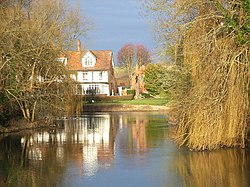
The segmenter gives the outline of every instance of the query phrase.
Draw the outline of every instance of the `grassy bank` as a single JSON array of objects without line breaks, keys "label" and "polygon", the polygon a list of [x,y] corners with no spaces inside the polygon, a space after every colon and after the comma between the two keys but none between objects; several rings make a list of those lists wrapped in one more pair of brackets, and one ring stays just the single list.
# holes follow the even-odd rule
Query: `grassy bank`
[{"label": "grassy bank", "polygon": [[137,111],[165,111],[170,109],[166,106],[168,102],[169,101],[165,98],[139,98],[141,99],[127,100],[116,100],[102,101],[98,101],[90,103],[87,103],[83,104],[83,111],[92,112],[112,112],[125,111],[127,112],[132,111],[130,112]]},{"label": "grassy bank", "polygon": [[110,105],[108,104],[116,105],[114,104],[121,105],[148,105],[159,106],[163,106],[167,105],[168,101],[168,99],[166,98],[139,98],[141,99],[127,100],[120,100],[104,101],[100,101],[91,103],[87,103],[85,104],[98,105]]}]

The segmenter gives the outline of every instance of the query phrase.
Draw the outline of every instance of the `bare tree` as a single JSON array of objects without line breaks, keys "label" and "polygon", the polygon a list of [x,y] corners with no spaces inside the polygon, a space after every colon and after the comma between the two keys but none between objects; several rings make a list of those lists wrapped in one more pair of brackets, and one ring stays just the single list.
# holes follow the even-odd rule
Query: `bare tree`
[{"label": "bare tree", "polygon": [[134,57],[135,59],[134,46],[131,44],[127,44],[123,46],[118,52],[118,62],[121,66],[125,67],[126,70],[129,77],[129,83],[131,84],[132,75],[133,71],[133,68],[135,64]]},{"label": "bare tree", "polygon": [[132,76],[134,71],[135,64],[136,66],[137,64],[140,68],[140,66],[148,64],[151,60],[150,52],[149,51],[145,46],[141,45],[125,44],[118,52],[118,56],[117,58],[120,65],[125,68],[129,77],[129,81],[131,85]]},{"label": "bare tree", "polygon": [[151,58],[150,51],[143,45],[137,45],[135,46],[136,58],[136,63],[139,67],[143,65],[146,65],[151,62]]},{"label": "bare tree", "polygon": [[39,112],[40,116],[43,113],[50,113],[56,109],[62,108],[62,104],[65,97],[67,90],[72,90],[67,86],[70,86],[70,80],[66,72],[65,66],[57,60],[60,54],[69,47],[75,37],[86,33],[88,26],[85,21],[81,17],[78,10],[72,8],[63,1],[55,0],[46,0],[42,1],[36,0],[32,0],[22,1],[14,0],[10,3],[0,4],[0,16],[1,20],[0,27],[0,53],[2,57],[0,60],[0,71],[1,91],[7,95],[9,99],[15,100],[22,112],[25,119],[30,122],[35,121],[35,114]]}]

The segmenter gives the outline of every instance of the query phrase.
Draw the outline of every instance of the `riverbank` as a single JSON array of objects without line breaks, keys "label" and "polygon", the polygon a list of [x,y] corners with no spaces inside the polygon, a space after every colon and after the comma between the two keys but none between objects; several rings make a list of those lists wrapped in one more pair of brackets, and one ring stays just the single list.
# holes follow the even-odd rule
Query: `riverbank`
[{"label": "riverbank", "polygon": [[148,105],[138,105],[120,104],[85,104],[83,107],[83,112],[124,112],[122,111],[127,112],[132,111],[130,112],[139,111],[167,111],[165,112],[169,111],[169,107],[167,106]]},{"label": "riverbank", "polygon": [[42,128],[46,128],[55,127],[52,121],[47,119],[34,122],[30,123],[28,122],[24,119],[19,119],[17,120],[13,120],[9,122],[4,126],[0,125],[0,134],[13,133],[19,132],[25,130],[29,130]]},{"label": "riverbank", "polygon": [[[94,103],[92,104],[84,104],[83,108],[83,112],[133,112],[138,111],[136,112],[142,111],[140,112],[146,111],[144,112],[151,111],[162,111],[166,112],[170,109],[169,108],[168,106],[145,105],[139,105],[119,104],[110,104],[112,103],[100,104]],[[31,123],[28,122],[23,119],[19,119],[17,120],[13,120],[4,126],[0,125],[0,134],[11,133],[19,132],[19,131],[36,129],[43,128],[55,128],[55,125],[54,125],[52,120],[47,119],[38,121]]]}]

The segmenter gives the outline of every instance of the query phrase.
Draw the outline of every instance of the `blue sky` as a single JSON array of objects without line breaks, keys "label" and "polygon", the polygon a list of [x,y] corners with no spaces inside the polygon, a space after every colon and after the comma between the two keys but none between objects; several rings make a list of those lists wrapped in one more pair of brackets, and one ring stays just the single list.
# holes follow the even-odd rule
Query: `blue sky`
[{"label": "blue sky", "polygon": [[153,50],[154,46],[153,34],[151,31],[150,25],[144,17],[140,15],[141,9],[138,0],[105,0],[107,1],[99,0],[80,0],[80,8],[84,15],[85,15],[91,19],[95,27],[93,31],[92,29],[89,34],[89,39],[87,43],[87,48],[95,50],[114,50],[114,58],[116,62],[117,51],[124,45],[128,43],[138,44],[142,44],[150,50]]}]

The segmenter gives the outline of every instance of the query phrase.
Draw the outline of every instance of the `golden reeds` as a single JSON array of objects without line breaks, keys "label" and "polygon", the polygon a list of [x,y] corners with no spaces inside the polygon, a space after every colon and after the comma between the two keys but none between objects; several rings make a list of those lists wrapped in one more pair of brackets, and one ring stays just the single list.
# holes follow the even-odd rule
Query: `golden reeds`
[{"label": "golden reeds", "polygon": [[178,113],[180,115],[175,139],[181,145],[186,145],[193,150],[211,150],[226,146],[231,147],[236,146],[245,147],[246,129],[247,125],[246,121],[248,112],[249,100],[249,78],[248,51],[248,47],[243,47],[237,46],[237,40],[231,35],[223,36],[218,33],[219,27],[214,21],[206,22],[202,21],[198,21],[190,27],[185,34],[183,51],[184,57],[183,65],[190,69],[192,86],[186,96],[181,100]]},{"label": "golden reeds", "polygon": [[175,140],[181,145],[187,145],[190,149],[197,150],[213,150],[222,147],[246,146],[245,140],[247,137],[247,118],[249,107],[249,80],[250,74],[249,70],[250,26],[250,15],[249,0],[240,1],[230,0],[216,0],[212,1],[202,0],[176,0],[172,1],[152,0],[143,1],[148,10],[152,12],[155,17],[155,22],[154,24],[161,51],[163,55],[170,54],[177,68],[182,74],[176,74],[180,81],[169,80],[177,84],[169,88],[175,101],[172,113],[177,125]]}]

